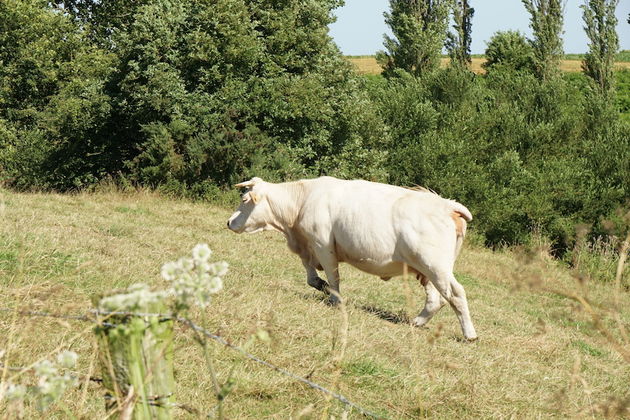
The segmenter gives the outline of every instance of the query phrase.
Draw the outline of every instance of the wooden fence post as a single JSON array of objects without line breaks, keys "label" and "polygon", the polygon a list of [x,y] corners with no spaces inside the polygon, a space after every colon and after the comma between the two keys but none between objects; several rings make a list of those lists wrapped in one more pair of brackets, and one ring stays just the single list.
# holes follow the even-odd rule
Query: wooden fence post
[{"label": "wooden fence post", "polygon": [[[174,397],[173,354],[173,319],[152,315],[104,314],[99,317],[95,330],[99,347],[99,357],[104,387],[108,390],[107,403],[108,410],[117,409],[121,414],[120,419],[148,420],[153,419],[170,420]],[[147,313],[159,314],[165,308],[160,304],[146,306]],[[129,410],[129,404],[133,405],[132,411]],[[130,411],[131,417],[127,416]]]}]

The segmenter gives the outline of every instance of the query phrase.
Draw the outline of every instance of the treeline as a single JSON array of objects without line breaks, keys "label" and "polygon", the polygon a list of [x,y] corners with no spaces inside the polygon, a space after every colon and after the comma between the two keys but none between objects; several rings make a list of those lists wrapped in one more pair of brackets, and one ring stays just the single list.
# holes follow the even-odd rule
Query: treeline
[{"label": "treeline", "polygon": [[[538,1],[524,1],[532,17],[533,40],[515,32],[497,33],[488,45],[487,74],[480,76],[468,71],[472,9],[467,1],[422,1],[392,0],[386,20],[394,32],[380,55],[385,77],[357,77],[328,35],[327,27],[333,20],[331,13],[340,0],[188,0],[62,1],[7,0],[0,3],[0,176],[4,184],[14,188],[68,191],[89,187],[111,177],[121,184],[143,185],[195,197],[211,197],[230,184],[255,174],[276,181],[326,174],[349,178],[358,177],[404,185],[423,185],[466,204],[475,214],[475,228],[489,244],[526,242],[533,228],[552,239],[559,252],[571,246],[578,223],[590,226],[593,234],[614,233],[630,195],[630,126],[619,118],[609,52],[616,53],[615,34],[610,33],[610,13],[591,21],[609,23],[589,36],[602,50],[587,53],[584,75],[564,75],[557,70],[557,57],[561,53],[561,12]],[[446,45],[454,63],[447,69],[437,68],[442,46]],[[453,15],[455,26],[449,31],[448,18]]]},{"label": "treeline", "polygon": [[254,173],[281,179],[323,173],[384,179],[383,153],[378,150],[387,130],[351,70],[328,35],[327,25],[332,21],[330,11],[338,1],[186,0],[93,1],[83,0],[56,2],[25,0],[0,2],[0,130],[2,141],[1,171],[4,182],[16,188],[68,190],[89,186],[110,175],[138,184],[204,194],[205,190],[239,181]]}]

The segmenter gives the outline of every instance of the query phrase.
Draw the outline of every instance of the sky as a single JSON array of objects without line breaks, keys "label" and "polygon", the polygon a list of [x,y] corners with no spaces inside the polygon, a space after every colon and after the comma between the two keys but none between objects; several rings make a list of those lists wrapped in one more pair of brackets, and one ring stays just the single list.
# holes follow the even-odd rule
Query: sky
[{"label": "sky", "polygon": [[[338,20],[330,26],[330,33],[344,55],[372,55],[379,50],[383,50],[383,34],[388,33],[391,37],[391,32],[384,21],[383,13],[389,10],[389,0],[344,0],[346,5],[333,11]],[[520,0],[470,0],[470,4],[475,10],[472,26],[472,38],[471,53],[476,54],[483,54],[488,40],[498,30],[519,30],[527,36],[531,36],[529,25],[529,15]],[[585,0],[567,0],[565,9],[563,41],[565,53],[583,53],[588,51],[588,40],[583,29],[582,11],[580,6]],[[630,10],[630,0],[620,0],[616,12],[619,22],[617,28],[621,50],[630,50],[630,26],[627,21]]]}]

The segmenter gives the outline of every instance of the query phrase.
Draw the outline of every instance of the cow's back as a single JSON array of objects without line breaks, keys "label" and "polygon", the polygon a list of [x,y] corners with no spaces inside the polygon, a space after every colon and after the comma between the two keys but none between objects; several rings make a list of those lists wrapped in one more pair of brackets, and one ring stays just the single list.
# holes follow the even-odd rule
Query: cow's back
[{"label": "cow's back", "polygon": [[315,242],[324,243],[330,240],[334,241],[338,259],[350,263],[365,271],[382,276],[400,274],[391,272],[401,269],[395,262],[404,260],[405,255],[415,252],[424,252],[423,248],[435,241],[439,242],[444,246],[455,249],[455,241],[442,241],[443,231],[454,228],[448,209],[448,202],[437,195],[429,192],[412,191],[404,188],[361,180],[347,181],[327,177],[310,181],[303,207],[301,224],[306,234]]}]

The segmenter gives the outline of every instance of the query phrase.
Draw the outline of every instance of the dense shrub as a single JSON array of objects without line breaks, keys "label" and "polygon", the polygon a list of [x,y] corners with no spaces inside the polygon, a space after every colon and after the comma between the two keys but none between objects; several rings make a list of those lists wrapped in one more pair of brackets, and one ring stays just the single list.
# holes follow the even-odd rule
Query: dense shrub
[{"label": "dense shrub", "polygon": [[630,70],[624,68],[624,70],[616,72],[616,96],[617,106],[620,113],[622,117],[625,121],[630,122]]},{"label": "dense shrub", "polygon": [[369,150],[388,140],[381,119],[376,115],[353,72],[326,33],[335,1],[293,2],[263,2],[250,0],[188,1],[153,0],[120,3],[115,7],[107,2],[77,0],[57,4],[72,16],[51,10],[47,2],[18,1],[0,6],[3,42],[2,61],[8,63],[0,72],[3,127],[15,134],[2,140],[6,149],[1,155],[2,179],[14,187],[64,190],[85,187],[109,175],[123,176],[136,183],[154,186],[167,184],[182,191],[199,190],[194,185],[227,185],[254,172],[278,179],[325,173],[382,180],[385,151]]},{"label": "dense shrub", "polygon": [[64,16],[46,9],[46,2],[18,1],[0,3],[0,63],[0,119],[11,135],[0,137],[0,147],[4,150],[0,155],[0,177],[18,188],[78,188],[94,182],[113,169],[109,164],[115,160],[116,148],[106,132],[110,121],[111,103],[105,88],[106,80],[111,72],[115,57],[105,51],[92,46],[71,20]]},{"label": "dense shrub", "polygon": [[517,31],[499,31],[493,35],[487,45],[485,52],[486,60],[482,66],[489,71],[495,68],[507,68],[519,71],[522,70],[533,71],[533,49],[524,35]]},{"label": "dense shrub", "polygon": [[599,120],[607,119],[607,127],[594,129],[589,121],[595,121],[587,82],[573,76],[542,81],[529,72],[519,71],[510,66],[496,66],[483,77],[451,68],[421,78],[398,77],[368,84],[372,97],[391,132],[392,139],[387,168],[391,181],[398,184],[427,186],[446,196],[458,199],[469,207],[475,216],[474,227],[490,245],[527,242],[533,228],[552,239],[555,253],[561,254],[573,245],[576,224],[589,224],[594,235],[603,233],[602,220],[626,203],[630,187],[628,168],[630,160],[627,130],[616,118],[614,112],[598,116]]}]

